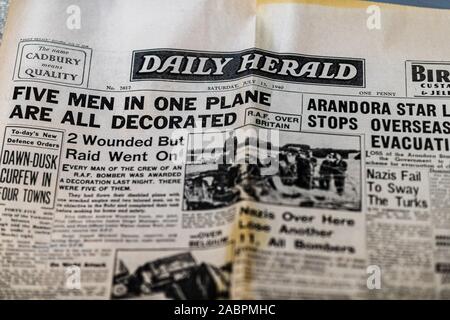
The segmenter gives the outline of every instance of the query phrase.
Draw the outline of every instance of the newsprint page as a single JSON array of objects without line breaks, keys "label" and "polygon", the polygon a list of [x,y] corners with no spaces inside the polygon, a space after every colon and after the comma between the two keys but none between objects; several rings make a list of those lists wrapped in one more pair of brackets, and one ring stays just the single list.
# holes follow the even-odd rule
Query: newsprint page
[{"label": "newsprint page", "polygon": [[220,0],[14,0],[9,2],[9,13],[0,54],[0,299],[450,299],[450,74],[450,11],[360,1]]}]

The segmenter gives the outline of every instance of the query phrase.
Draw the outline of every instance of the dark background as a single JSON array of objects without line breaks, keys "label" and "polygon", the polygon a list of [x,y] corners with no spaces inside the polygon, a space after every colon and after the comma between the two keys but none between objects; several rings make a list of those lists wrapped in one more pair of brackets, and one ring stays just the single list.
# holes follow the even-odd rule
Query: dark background
[{"label": "dark background", "polygon": [[435,8],[450,9],[450,0],[378,0],[378,2],[392,3],[399,4],[404,4],[416,6],[429,7]]}]

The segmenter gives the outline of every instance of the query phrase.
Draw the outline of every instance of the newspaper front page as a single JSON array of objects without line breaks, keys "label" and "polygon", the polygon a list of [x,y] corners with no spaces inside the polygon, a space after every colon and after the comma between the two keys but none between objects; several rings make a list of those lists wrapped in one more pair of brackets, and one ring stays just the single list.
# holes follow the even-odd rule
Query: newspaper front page
[{"label": "newspaper front page", "polygon": [[361,1],[190,0],[96,0],[12,0],[0,54],[0,299],[446,299],[450,298],[450,104],[449,11],[417,8]]}]

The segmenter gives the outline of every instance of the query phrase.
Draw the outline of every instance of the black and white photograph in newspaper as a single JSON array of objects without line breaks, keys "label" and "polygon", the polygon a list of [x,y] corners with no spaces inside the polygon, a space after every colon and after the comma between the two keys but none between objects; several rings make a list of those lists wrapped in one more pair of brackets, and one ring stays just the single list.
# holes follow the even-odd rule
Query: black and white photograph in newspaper
[{"label": "black and white photograph in newspaper", "polygon": [[232,268],[230,246],[215,248],[177,250],[173,249],[141,250],[117,250],[114,274],[112,283],[111,294],[111,299],[150,299],[154,300],[165,299],[181,300],[194,299],[198,300],[209,299],[229,299],[230,279]]},{"label": "black and white photograph in newspaper", "polygon": [[[217,133],[202,133],[202,141],[219,141],[201,149],[191,148],[188,152],[184,190],[184,210],[203,210],[221,208],[246,200],[270,204],[288,206],[357,211],[361,211],[361,142],[359,136],[301,132],[280,132],[278,141],[266,141],[249,133],[243,128],[225,134],[227,138],[217,139]],[[191,135],[191,139],[198,139],[198,137]]]}]

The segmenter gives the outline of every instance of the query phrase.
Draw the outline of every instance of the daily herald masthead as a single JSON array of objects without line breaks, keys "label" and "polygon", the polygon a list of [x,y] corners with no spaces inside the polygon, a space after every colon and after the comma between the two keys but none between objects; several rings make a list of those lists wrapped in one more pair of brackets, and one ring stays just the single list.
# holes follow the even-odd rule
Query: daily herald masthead
[{"label": "daily herald masthead", "polygon": [[133,51],[133,58],[131,76],[131,81],[164,80],[193,82],[202,81],[229,81],[253,75],[268,78],[273,80],[307,84],[318,84],[340,86],[365,87],[364,59],[312,56],[293,54],[280,54],[257,49],[249,49],[244,51],[224,53],[160,49]]}]

